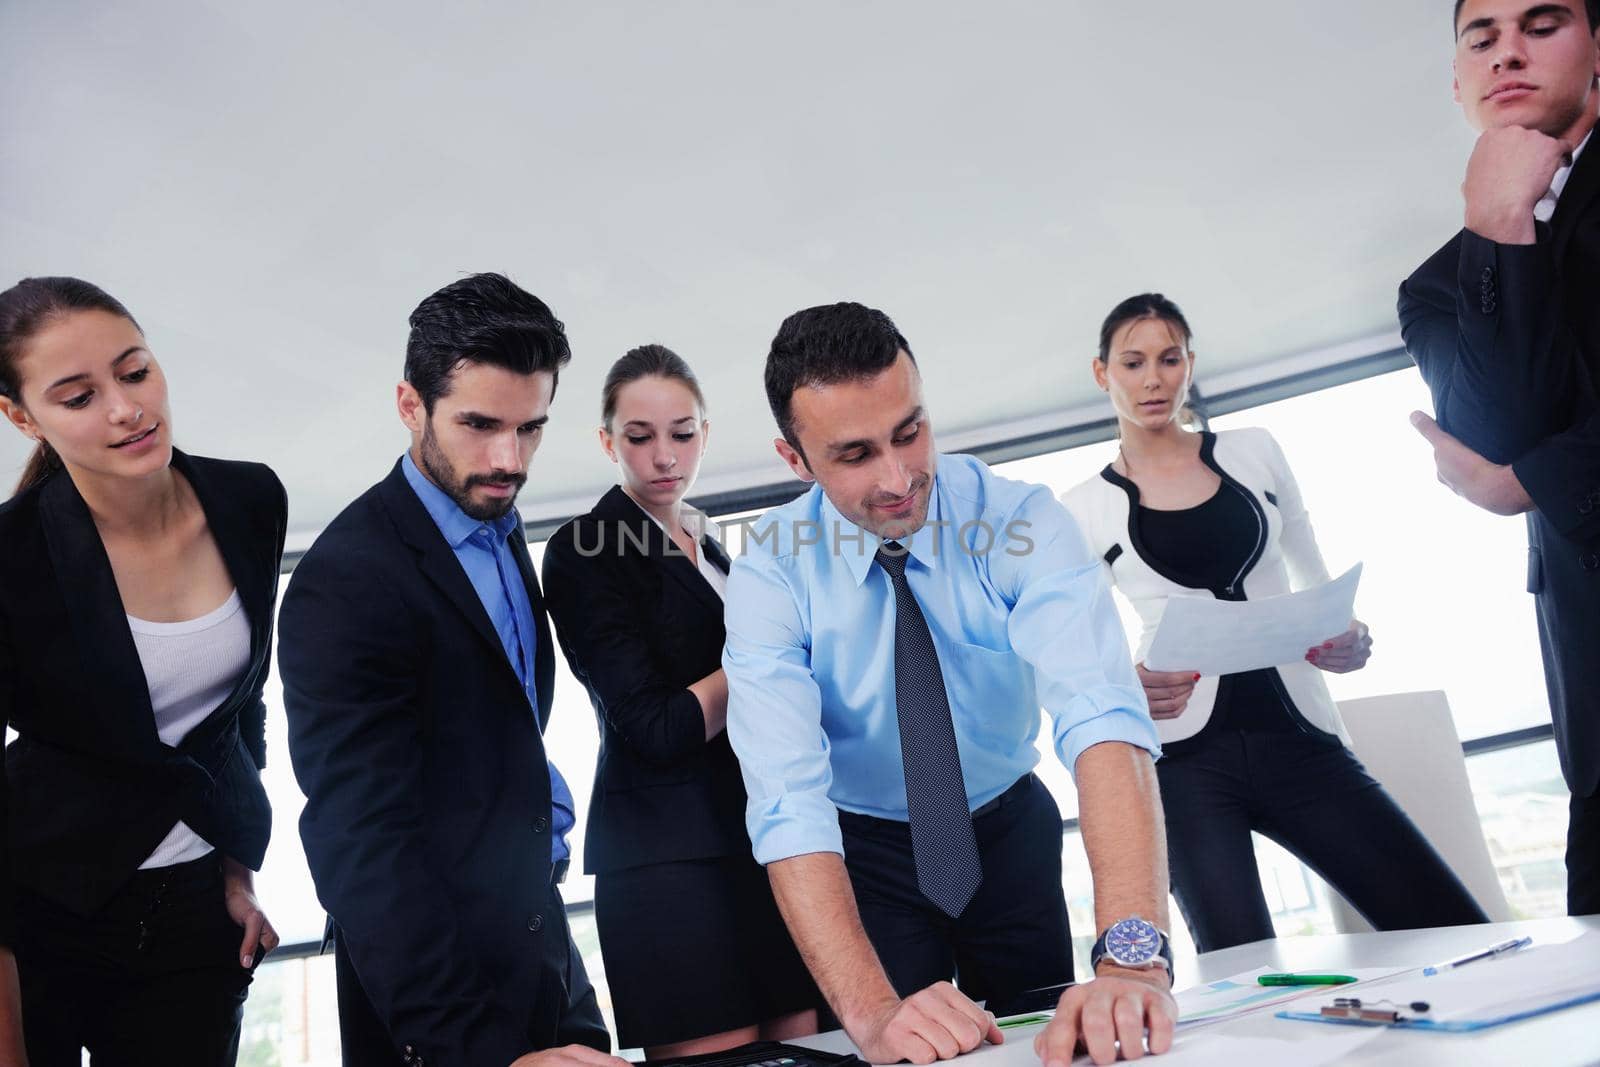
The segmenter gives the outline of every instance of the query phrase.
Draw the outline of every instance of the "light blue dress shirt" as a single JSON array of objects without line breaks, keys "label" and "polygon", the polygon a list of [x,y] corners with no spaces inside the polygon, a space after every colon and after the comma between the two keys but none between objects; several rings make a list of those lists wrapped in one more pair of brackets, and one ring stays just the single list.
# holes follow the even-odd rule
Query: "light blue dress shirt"
[{"label": "light blue dress shirt", "polygon": [[[1074,522],[1048,489],[999,477],[971,456],[947,455],[938,458],[927,524],[908,540],[907,580],[933,635],[952,714],[970,809],[995,798],[1036,765],[1041,704],[1050,715],[1055,750],[1070,771],[1085,748],[1111,740],[1137,745],[1159,758],[1159,743],[1106,580]],[[728,734],[740,760],[748,794],[747,825],[757,860],[764,864],[809,852],[843,852],[837,810],[902,821],[908,820],[894,686],[895,601],[890,578],[873,562],[879,539],[851,524],[815,485],[799,499],[770,511],[745,531],[744,554],[733,564],[726,600],[727,640],[723,660],[729,685]]]},{"label": "light blue dress shirt", "polygon": [[[461,564],[488,615],[523,688],[531,710],[537,716],[536,670],[537,632],[530,598],[508,541],[513,531],[520,531],[521,523],[515,509],[491,523],[469,517],[446,493],[420,473],[408,453],[402,457],[403,473]],[[559,862],[570,857],[567,835],[575,824],[574,802],[569,787],[553,762],[548,762],[552,802],[552,862]]]}]

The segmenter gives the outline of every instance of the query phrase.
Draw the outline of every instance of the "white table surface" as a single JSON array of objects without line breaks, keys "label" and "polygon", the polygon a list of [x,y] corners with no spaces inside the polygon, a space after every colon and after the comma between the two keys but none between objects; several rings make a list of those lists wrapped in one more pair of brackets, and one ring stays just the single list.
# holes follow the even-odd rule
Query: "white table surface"
[{"label": "white table surface", "polygon": [[[1200,955],[1195,973],[1177,975],[1180,989],[1263,967],[1286,971],[1338,972],[1348,968],[1392,966],[1398,969],[1425,966],[1514,936],[1531,935],[1536,942],[1565,940],[1589,930],[1600,930],[1600,915],[1581,918],[1542,919],[1428,930],[1280,938]],[[1445,1034],[1389,1029],[1341,1061],[1348,1064],[1459,1067],[1478,1065],[1542,1067],[1589,1067],[1600,1063],[1600,1005],[1599,1001],[1473,1034]],[[1197,1028],[1188,1034],[1308,1040],[1347,1028],[1273,1018],[1278,1008]],[[1004,1046],[985,1046],[958,1059],[975,1067],[1038,1067],[1031,1040],[1042,1026],[1008,1030]],[[833,1051],[855,1050],[842,1031],[797,1040],[797,1044]],[[1328,995],[1324,990],[1306,1002],[1305,1011]],[[1154,1067],[1159,1067],[1161,1058],[1146,1059]],[[1074,1064],[1091,1062],[1082,1055]]]}]

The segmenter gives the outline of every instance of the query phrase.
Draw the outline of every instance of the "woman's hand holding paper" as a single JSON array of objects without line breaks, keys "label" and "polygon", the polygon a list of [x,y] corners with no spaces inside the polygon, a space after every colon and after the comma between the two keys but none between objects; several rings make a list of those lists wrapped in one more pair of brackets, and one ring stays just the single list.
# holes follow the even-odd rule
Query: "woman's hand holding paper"
[{"label": "woman's hand holding paper", "polygon": [[1200,674],[1192,671],[1160,672],[1148,670],[1143,663],[1138,663],[1136,669],[1144,688],[1152,719],[1158,720],[1174,719],[1183,714]]},{"label": "woman's hand holding paper", "polygon": [[1371,656],[1372,642],[1368,627],[1358,620],[1353,620],[1349,628],[1343,633],[1307,651],[1305,658],[1315,666],[1332,673],[1348,673],[1363,668]]}]

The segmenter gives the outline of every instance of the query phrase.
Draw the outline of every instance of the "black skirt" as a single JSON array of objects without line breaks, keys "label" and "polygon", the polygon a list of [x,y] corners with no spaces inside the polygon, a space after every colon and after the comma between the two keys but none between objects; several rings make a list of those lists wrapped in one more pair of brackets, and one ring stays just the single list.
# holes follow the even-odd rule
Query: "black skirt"
[{"label": "black skirt", "polygon": [[822,999],[791,940],[773,898],[765,870],[746,853],[738,856],[663,863],[595,875],[595,914],[606,977],[613,1004],[620,1047],[648,1047],[670,1044],[731,1030],[821,1006]]}]

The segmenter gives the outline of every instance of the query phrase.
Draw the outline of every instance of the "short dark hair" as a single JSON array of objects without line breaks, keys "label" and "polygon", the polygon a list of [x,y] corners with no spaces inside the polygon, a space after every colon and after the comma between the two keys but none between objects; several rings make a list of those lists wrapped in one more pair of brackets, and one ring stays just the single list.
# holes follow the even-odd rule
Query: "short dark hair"
[{"label": "short dark hair", "polygon": [[1143,293],[1128,298],[1116,305],[1103,321],[1099,338],[1099,358],[1102,363],[1108,362],[1112,343],[1118,330],[1127,323],[1142,319],[1156,319],[1164,322],[1178,330],[1186,347],[1192,342],[1192,332],[1184,315],[1177,305],[1160,293]]},{"label": "short dark hair", "polygon": [[[1600,30],[1600,0],[1585,0],[1586,12],[1591,33]],[[1459,24],[1460,16],[1465,0],[1455,0],[1453,19],[1453,35],[1459,35]]]},{"label": "short dark hair", "polygon": [[892,366],[901,350],[915,363],[915,358],[908,343],[885,313],[851,301],[803,309],[785,319],[773,340],[765,367],[765,387],[772,412],[785,441],[800,451],[794,431],[792,396],[799,388],[855,381],[872,377]]},{"label": "short dark hair", "polygon": [[[78,278],[63,276],[26,277],[0,294],[0,396],[21,402],[21,379],[18,366],[25,344],[51,323],[73,312],[101,311],[123,318],[142,334],[142,329],[124,305],[96,285]],[[46,442],[41,441],[30,456],[15,492],[19,493],[43,481],[60,466],[59,458]]]},{"label": "short dark hair", "polygon": [[419,393],[427,412],[431,414],[437,400],[449,393],[452,372],[463,363],[490,364],[525,376],[544,371],[556,378],[572,356],[563,325],[544,302],[498,273],[480,273],[456,281],[425,298],[410,315],[404,377]]},{"label": "short dark hair", "polygon": [[658,344],[648,344],[631,349],[615,362],[607,373],[602,390],[602,423],[608,430],[615,414],[619,392],[623,386],[646,377],[659,377],[680,382],[689,389],[703,414],[706,406],[700,385],[686,361],[670,349]]}]

